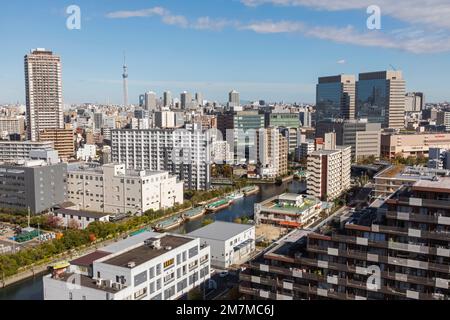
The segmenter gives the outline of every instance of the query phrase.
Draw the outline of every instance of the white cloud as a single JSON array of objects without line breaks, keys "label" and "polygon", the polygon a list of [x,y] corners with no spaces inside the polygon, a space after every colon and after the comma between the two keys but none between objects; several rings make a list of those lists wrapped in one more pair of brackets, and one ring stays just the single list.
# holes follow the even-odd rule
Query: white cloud
[{"label": "white cloud", "polygon": [[337,63],[338,64],[346,64],[346,60],[344,59],[340,59],[342,60],[338,60]]},{"label": "white cloud", "polygon": [[152,8],[144,9],[133,11],[120,11],[112,12],[107,14],[106,17],[113,19],[124,19],[138,17],[146,17],[159,16],[163,16],[168,14],[167,10],[161,7],[156,7]]},{"label": "white cloud", "polygon": [[[167,9],[159,7],[133,11],[120,11],[108,13],[106,17],[117,19],[158,16],[164,24],[193,29],[219,31],[225,28],[231,28],[241,31],[250,31],[261,34],[296,34],[308,37],[331,41],[339,43],[370,47],[397,49],[415,53],[433,53],[450,51],[450,37],[447,31],[440,30],[429,32],[415,28],[409,28],[397,29],[390,32],[364,29],[360,32],[352,26],[341,27],[331,26],[309,25],[301,21],[273,21],[269,20],[261,21],[255,21],[248,23],[233,20],[204,17],[192,19],[182,15],[174,15]],[[336,0],[336,2],[329,0],[241,0],[248,5],[256,5],[269,2],[284,5],[308,5],[320,8],[329,2],[336,3],[328,10],[336,10],[344,8],[351,8],[356,6],[356,0]],[[420,0],[425,2],[436,3],[442,0]],[[378,0],[383,2],[386,0]],[[369,2],[364,0],[360,1]]]},{"label": "white cloud", "polygon": [[450,0],[360,0],[241,0],[241,2],[247,6],[254,7],[265,4],[269,4],[281,6],[299,6],[308,7],[314,9],[330,11],[361,10],[365,10],[369,5],[376,5],[380,7],[382,15],[387,15],[399,20],[412,24],[421,24],[432,27],[437,27],[450,29]]}]

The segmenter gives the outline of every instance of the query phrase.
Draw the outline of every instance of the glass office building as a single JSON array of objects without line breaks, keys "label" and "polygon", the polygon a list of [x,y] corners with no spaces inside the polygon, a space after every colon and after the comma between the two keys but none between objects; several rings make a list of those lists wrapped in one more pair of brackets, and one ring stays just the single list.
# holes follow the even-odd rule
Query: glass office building
[{"label": "glass office building", "polygon": [[352,75],[340,75],[336,76],[324,77],[319,78],[319,82],[317,86],[316,95],[316,123],[324,121],[331,121],[339,119],[354,119],[355,115],[355,77]]},{"label": "glass office building", "polygon": [[356,85],[356,106],[358,118],[366,118],[371,123],[382,123],[383,128],[404,128],[405,100],[405,81],[403,80],[401,71],[380,71],[382,72],[363,73],[359,75],[359,80]]}]

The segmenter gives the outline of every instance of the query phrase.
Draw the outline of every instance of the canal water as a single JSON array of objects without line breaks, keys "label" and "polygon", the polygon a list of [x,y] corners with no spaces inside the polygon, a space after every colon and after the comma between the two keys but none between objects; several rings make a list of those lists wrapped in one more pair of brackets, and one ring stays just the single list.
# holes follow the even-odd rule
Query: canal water
[{"label": "canal water", "polygon": [[[259,185],[261,189],[259,193],[237,200],[229,207],[214,214],[208,214],[203,217],[186,223],[179,228],[169,231],[182,234],[191,232],[202,227],[203,220],[208,219],[231,222],[240,217],[248,217],[253,218],[254,210],[254,204],[265,200],[278,194],[281,194],[287,190],[294,193],[300,193],[307,189],[305,183],[297,181],[293,181],[279,185],[268,184],[266,185]],[[34,278],[30,278],[23,281],[0,290],[0,300],[43,300],[43,290],[42,275],[39,275]]]}]

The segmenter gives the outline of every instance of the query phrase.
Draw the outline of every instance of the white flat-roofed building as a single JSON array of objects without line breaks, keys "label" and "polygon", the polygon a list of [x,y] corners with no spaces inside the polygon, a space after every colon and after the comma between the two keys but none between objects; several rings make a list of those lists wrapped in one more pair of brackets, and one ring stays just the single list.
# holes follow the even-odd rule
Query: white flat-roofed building
[{"label": "white flat-roofed building", "polygon": [[44,300],[175,300],[181,298],[194,288],[207,281],[210,277],[210,246],[201,245],[199,239],[181,235],[163,234],[158,234],[151,232],[146,232],[137,236],[129,238],[111,246],[106,247],[70,262],[70,266],[44,277]]},{"label": "white flat-roofed building", "polygon": [[78,149],[76,153],[76,156],[78,160],[87,161],[91,161],[95,159],[97,154],[97,149],[96,145],[85,144],[82,148]]},{"label": "white flat-roofed building", "polygon": [[41,150],[54,151],[54,142],[40,142],[22,141],[24,142],[18,141],[0,141],[0,161],[14,161],[22,159],[31,159],[30,152],[34,150]]},{"label": "white flat-roofed building", "polygon": [[217,221],[209,225],[188,234],[188,236],[199,238],[201,243],[210,246],[211,250],[211,265],[218,268],[228,268],[234,265],[242,264],[251,258],[252,253],[255,251],[255,225],[241,224]]},{"label": "white flat-roofed building", "polygon": [[286,228],[299,228],[303,226],[322,211],[323,205],[319,199],[310,196],[286,193],[281,195],[270,198],[260,203],[255,204],[255,220],[256,224],[266,224],[278,226]]},{"label": "white flat-roofed building", "polygon": [[151,209],[156,210],[168,208],[174,206],[176,203],[183,204],[183,183],[178,181],[176,177],[171,175],[165,171],[127,170],[123,164],[107,164],[102,166],[83,163],[69,165],[67,178],[68,194],[68,200],[74,203],[79,210],[84,210],[116,214],[125,213],[139,214],[147,211]]}]

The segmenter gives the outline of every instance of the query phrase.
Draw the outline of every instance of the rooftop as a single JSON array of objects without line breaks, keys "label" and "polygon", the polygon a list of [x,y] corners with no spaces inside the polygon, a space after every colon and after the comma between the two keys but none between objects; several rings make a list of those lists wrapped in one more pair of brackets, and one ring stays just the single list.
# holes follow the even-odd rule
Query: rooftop
[{"label": "rooftop", "polygon": [[420,180],[415,183],[414,182],[413,189],[437,189],[441,191],[445,190],[450,193],[450,177],[440,177],[432,180]]},{"label": "rooftop", "polygon": [[188,234],[189,236],[194,237],[225,241],[233,237],[254,227],[253,225],[241,224],[219,221],[217,221],[204,227],[194,231]]},{"label": "rooftop", "polygon": [[269,211],[273,211],[277,210],[285,213],[301,215],[306,210],[316,205],[322,205],[321,201],[317,199],[310,196],[306,196],[298,195],[303,197],[303,200],[302,204],[298,206],[294,205],[283,205],[279,202],[285,200],[285,199],[278,196],[273,197],[264,201],[260,203],[262,210]]},{"label": "rooftop", "polygon": [[434,177],[439,176],[443,177],[446,176],[450,176],[450,170],[441,169],[437,169],[420,166],[411,166],[397,165],[393,165],[383,170],[374,177],[377,178],[382,178],[404,180],[433,180]]},{"label": "rooftop", "polygon": [[98,250],[94,252],[81,257],[71,261],[70,262],[71,265],[74,265],[87,267],[93,264],[93,262],[106,256],[111,254],[112,253]]},{"label": "rooftop", "polygon": [[73,276],[76,275],[77,284],[78,286],[99,290],[110,293],[116,293],[121,290],[119,290],[111,286],[100,286],[98,285],[96,280],[87,276],[81,274],[69,273],[64,273],[59,276],[59,277],[54,280],[57,280],[62,281],[68,283],[68,281],[73,281]]},{"label": "rooftop", "polygon": [[145,240],[158,236],[159,234],[154,232],[148,231],[127,238],[119,241],[102,248],[102,251],[113,253],[117,253],[123,251],[128,248],[135,246],[140,243],[144,243]]},{"label": "rooftop", "polygon": [[96,218],[100,218],[111,215],[107,213],[96,212],[86,211],[85,210],[81,211],[68,209],[62,208],[64,209],[60,209],[56,210],[56,213],[61,214],[69,215],[74,216],[86,217],[96,219]]},{"label": "rooftop", "polygon": [[[173,250],[174,249],[190,242],[194,240],[186,237],[170,235],[163,235],[162,237],[147,239],[150,240],[161,240],[161,249],[156,249],[152,248],[144,244],[134,249],[130,250],[111,258],[107,260],[103,261],[103,263],[111,265],[125,268],[129,268],[128,265],[129,263],[133,263],[138,266],[153,259]],[[170,250],[167,248],[171,248]]]}]

